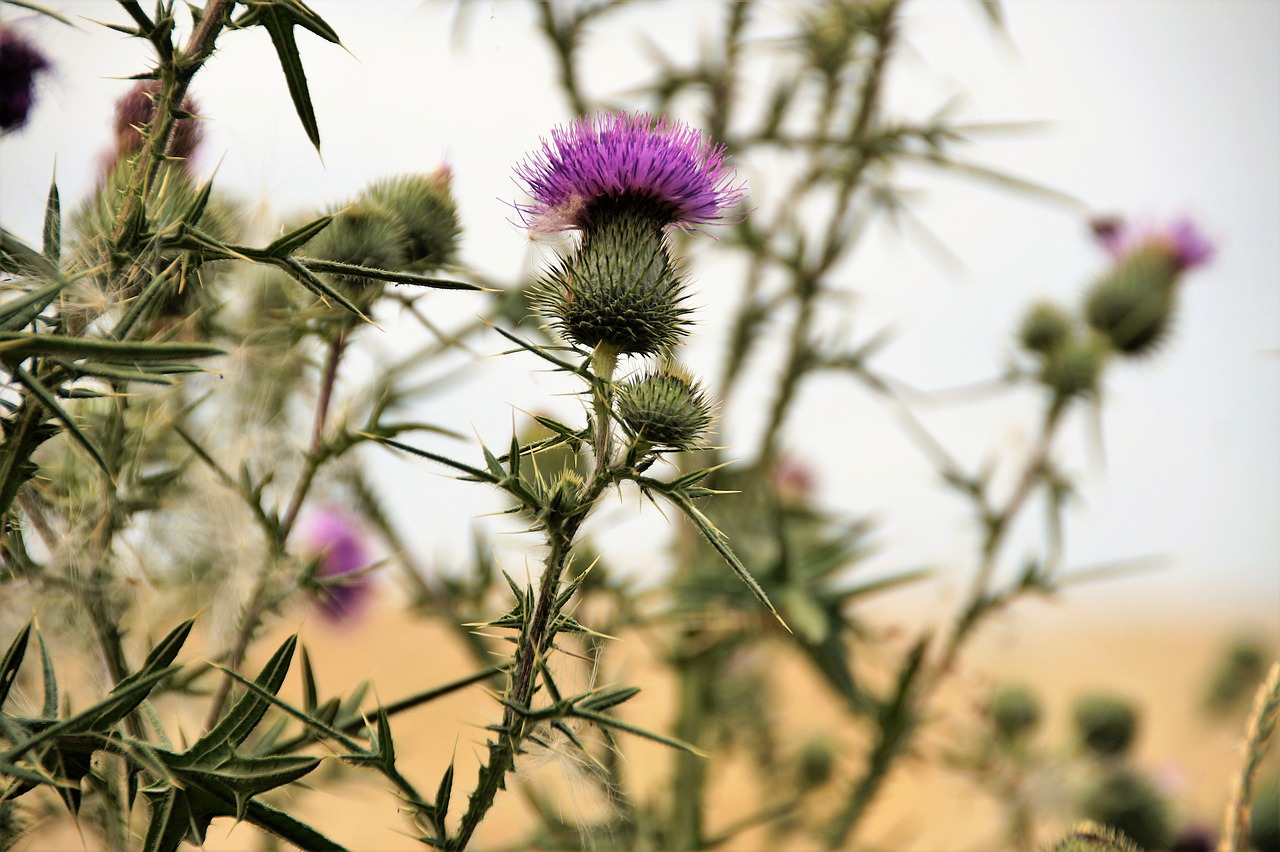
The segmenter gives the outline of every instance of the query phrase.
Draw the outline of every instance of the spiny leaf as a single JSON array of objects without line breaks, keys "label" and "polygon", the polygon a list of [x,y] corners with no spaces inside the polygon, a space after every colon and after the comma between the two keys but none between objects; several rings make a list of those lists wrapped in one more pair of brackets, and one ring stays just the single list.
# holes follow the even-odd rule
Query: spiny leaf
[{"label": "spiny leaf", "polygon": [[[193,760],[200,760],[223,748],[233,748],[242,744],[268,710],[268,704],[260,695],[246,694],[233,706],[231,710],[185,754]],[[287,674],[297,642],[296,634],[286,639],[269,660],[255,680],[255,684],[262,690],[274,695],[280,688]]]},{"label": "spiny leaf", "polygon": [[256,5],[253,10],[256,23],[267,30],[274,46],[297,114],[311,143],[318,151],[320,146],[320,134],[304,71],[296,43],[293,26],[301,22],[285,9],[274,5]]},{"label": "spiny leaf", "polygon": [[31,322],[46,308],[69,283],[64,279],[58,279],[0,305],[0,330],[9,331],[18,331]]},{"label": "spiny leaf", "polygon": [[[33,375],[16,365],[12,367],[12,376],[27,388],[31,393],[48,411],[51,415],[65,426],[75,441],[81,445],[90,455],[94,461],[110,478],[114,475],[101,453],[88,438],[73,419],[61,406],[50,391]],[[0,352],[4,344],[0,341]]]},{"label": "spiny leaf", "polygon": [[29,623],[21,630],[10,645],[0,665],[0,708],[4,705],[12,685],[16,678],[22,663],[33,624]]},{"label": "spiny leaf", "polygon": [[292,252],[312,239],[327,227],[335,219],[334,215],[330,214],[318,218],[276,239],[264,249],[265,253],[281,258],[288,257]]},{"label": "spiny leaf", "polygon": [[50,186],[46,207],[43,229],[43,256],[53,264],[60,262],[61,254],[62,221],[59,195],[55,179]]},{"label": "spiny leaf", "polygon": [[0,355],[11,357],[53,356],[88,359],[108,363],[131,363],[139,361],[177,361],[222,355],[225,351],[216,346],[198,343],[144,342],[98,340],[28,332],[0,332]]}]

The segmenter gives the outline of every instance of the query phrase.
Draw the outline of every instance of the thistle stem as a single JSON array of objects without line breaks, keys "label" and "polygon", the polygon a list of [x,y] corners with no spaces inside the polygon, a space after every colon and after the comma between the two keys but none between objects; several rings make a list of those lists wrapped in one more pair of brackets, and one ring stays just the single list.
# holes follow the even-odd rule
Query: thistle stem
[{"label": "thistle stem", "polygon": [[607,472],[611,464],[613,433],[612,411],[613,393],[612,381],[618,358],[617,350],[605,343],[599,343],[592,355],[592,370],[596,378],[592,391],[594,415],[594,439],[595,473],[598,478]]}]

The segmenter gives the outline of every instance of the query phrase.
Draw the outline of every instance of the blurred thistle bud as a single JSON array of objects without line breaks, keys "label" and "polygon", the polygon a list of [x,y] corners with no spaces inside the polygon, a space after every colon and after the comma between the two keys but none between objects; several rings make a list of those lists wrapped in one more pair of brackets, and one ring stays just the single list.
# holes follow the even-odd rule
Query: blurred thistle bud
[{"label": "blurred thistle bud", "polygon": [[1042,301],[1033,305],[1024,318],[1019,330],[1019,340],[1023,347],[1029,351],[1047,355],[1058,351],[1073,335],[1073,327],[1072,318],[1065,308],[1048,301]]},{"label": "blurred thistle bud", "polygon": [[1072,341],[1066,343],[1046,357],[1042,367],[1041,381],[1049,387],[1061,401],[1072,397],[1089,395],[1097,389],[1098,378],[1106,361],[1106,350],[1088,341]]},{"label": "blurred thistle bud", "polygon": [[826,736],[810,738],[803,746],[797,760],[797,783],[801,790],[808,790],[825,784],[832,776],[837,748],[835,743]]},{"label": "blurred thistle bud", "polygon": [[356,521],[347,512],[331,507],[314,510],[303,518],[298,531],[298,552],[305,558],[317,560],[313,578],[317,591],[317,604],[323,616],[334,622],[348,621],[357,616],[365,605],[371,590],[369,576],[362,571],[371,565],[362,533]]},{"label": "blurred thistle bud", "polygon": [[43,53],[17,31],[9,27],[0,26],[0,131],[8,131],[21,127],[26,123],[35,99],[35,84],[37,75],[49,69],[50,63]]},{"label": "blurred thistle bud", "polygon": [[1260,641],[1252,638],[1238,638],[1223,653],[1211,679],[1205,699],[1206,708],[1212,712],[1224,712],[1240,705],[1251,699],[1259,681],[1265,676],[1268,657],[1265,647]]},{"label": "blurred thistle bud", "polygon": [[1082,812],[1087,818],[1116,830],[1139,848],[1152,850],[1167,849],[1173,838],[1167,805],[1153,785],[1141,775],[1127,768],[1118,768],[1103,775],[1085,794],[1081,803]]},{"label": "blurred thistle bud", "polygon": [[[306,252],[319,259],[386,270],[402,269],[405,261],[405,249],[408,239],[400,217],[386,207],[366,201],[361,201],[337,212],[330,223],[307,244]],[[381,281],[356,275],[337,275],[335,280],[351,289],[346,294],[361,310],[367,310],[382,289]]]},{"label": "blurred thistle bud", "polygon": [[1005,684],[996,688],[991,695],[987,709],[989,717],[998,736],[1004,741],[1013,741],[1035,728],[1041,717],[1041,707],[1037,696],[1024,684]]},{"label": "blurred thistle bud", "polygon": [[419,271],[435,269],[449,265],[455,259],[461,230],[457,207],[451,190],[452,174],[448,166],[442,166],[432,173],[406,175],[389,179],[375,184],[366,191],[364,198],[390,211],[399,218],[404,233],[403,269]]},{"label": "blurred thistle bud", "polygon": [[713,422],[712,406],[696,382],[679,367],[668,366],[622,384],[618,389],[617,400],[618,416],[643,444],[679,450],[694,448]]},{"label": "blurred thistle bud", "polygon": [[1064,838],[1051,846],[1045,847],[1044,852],[1141,852],[1138,848],[1122,834],[1109,827],[1086,821],[1074,826]]},{"label": "blurred thistle bud", "polygon": [[775,462],[771,470],[772,483],[779,503],[784,506],[800,507],[809,504],[815,491],[815,479],[812,469],[791,457],[784,456]]},{"label": "blurred thistle bud", "polygon": [[1076,704],[1074,710],[1074,720],[1077,732],[1084,745],[1097,756],[1116,757],[1123,755],[1130,747],[1135,737],[1138,722],[1136,712],[1130,702],[1109,694],[1094,694],[1083,696]]},{"label": "blurred thistle bud", "polygon": [[1091,326],[1105,336],[1116,350],[1127,355],[1150,353],[1167,335],[1176,305],[1176,286],[1183,272],[1208,262],[1214,247],[1190,220],[1182,219],[1163,229],[1139,229],[1115,220],[1095,220],[1092,227],[1099,241],[1116,262],[1113,268],[1091,287],[1085,297],[1085,317]]},{"label": "blurred thistle bud", "polygon": [[592,350],[602,346],[617,354],[657,355],[671,349],[688,331],[685,285],[672,259],[666,233],[669,227],[688,229],[721,221],[723,212],[743,197],[722,150],[687,125],[645,115],[608,114],[579,120],[566,128],[555,128],[548,142],[516,171],[533,201],[517,207],[531,233],[577,230],[582,242],[549,273],[534,294],[535,302],[566,339]]},{"label": "blurred thistle bud", "polygon": [[1263,852],[1280,852],[1280,775],[1269,779],[1258,786],[1251,805],[1249,834],[1250,848]]},{"label": "blurred thistle bud", "polygon": [[1212,830],[1202,825],[1191,825],[1184,827],[1169,847],[1169,852],[1214,852],[1218,847],[1217,835]]},{"label": "blurred thistle bud", "polygon": [[[137,154],[143,148],[145,131],[155,118],[156,100],[162,91],[160,81],[140,81],[117,101],[114,122],[115,147],[109,156],[108,170],[116,164]],[[190,94],[183,97],[168,152],[169,158],[183,161],[184,172],[190,173],[190,162],[203,138],[203,130],[195,116],[199,110],[197,102]]]}]

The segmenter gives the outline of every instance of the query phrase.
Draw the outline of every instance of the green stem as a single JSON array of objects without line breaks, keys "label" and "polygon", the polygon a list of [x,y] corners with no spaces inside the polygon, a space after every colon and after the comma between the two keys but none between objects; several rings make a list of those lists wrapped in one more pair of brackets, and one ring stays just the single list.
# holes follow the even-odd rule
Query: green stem
[{"label": "green stem", "polygon": [[595,458],[595,473],[597,477],[605,475],[612,463],[613,425],[612,413],[613,395],[612,380],[618,360],[618,353],[615,348],[604,343],[599,343],[592,355],[592,370],[596,378],[592,391],[594,416],[594,427],[593,446]]}]

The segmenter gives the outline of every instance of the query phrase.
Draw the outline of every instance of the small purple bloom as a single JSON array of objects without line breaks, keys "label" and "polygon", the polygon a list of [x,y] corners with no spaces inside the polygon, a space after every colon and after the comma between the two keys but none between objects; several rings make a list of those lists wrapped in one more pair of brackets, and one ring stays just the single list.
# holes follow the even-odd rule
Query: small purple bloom
[{"label": "small purple bloom", "polygon": [[34,101],[34,86],[36,74],[49,69],[49,60],[25,38],[12,29],[0,27],[0,130],[11,130],[25,124]]},{"label": "small purple bloom", "polygon": [[[304,520],[299,531],[299,551],[304,557],[320,560],[314,576],[321,581],[335,581],[368,567],[372,562],[366,550],[360,529],[352,517],[343,511],[332,508],[323,508],[310,513]],[[326,582],[318,599],[320,610],[329,619],[336,622],[349,620],[361,609],[371,589],[368,574],[360,574],[341,582]]]},{"label": "small purple bloom", "polygon": [[725,150],[683,123],[644,114],[615,113],[580,118],[568,126],[553,129],[550,140],[543,140],[541,149],[515,171],[534,201],[518,206],[527,227],[536,233],[589,228],[594,206],[602,200],[637,200],[650,204],[663,224],[687,228],[719,221],[724,211],[741,200],[743,192],[725,158]]},{"label": "small purple bloom", "polygon": [[1213,244],[1190,218],[1182,217],[1163,227],[1138,227],[1117,218],[1110,217],[1095,219],[1090,224],[1095,236],[1106,251],[1119,261],[1139,249],[1156,246],[1168,251],[1174,259],[1178,271],[1185,271],[1205,263],[1211,258],[1214,252]]},{"label": "small purple bloom", "polygon": [[[141,150],[144,141],[140,129],[151,123],[155,114],[155,98],[160,94],[161,86],[158,81],[143,81],[136,84],[117,101],[114,126],[116,147],[112,155],[112,164]],[[190,160],[203,138],[203,129],[196,119],[182,118],[176,122],[169,151],[170,156],[184,161],[184,168],[190,169]],[[189,93],[183,100],[180,109],[193,115],[199,113],[199,105]]]}]

